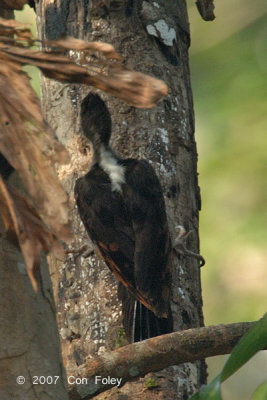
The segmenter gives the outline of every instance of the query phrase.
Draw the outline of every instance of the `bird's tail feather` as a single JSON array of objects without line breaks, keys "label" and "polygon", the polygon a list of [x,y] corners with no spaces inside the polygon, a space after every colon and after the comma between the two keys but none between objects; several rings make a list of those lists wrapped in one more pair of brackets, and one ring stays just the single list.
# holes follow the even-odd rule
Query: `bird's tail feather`
[{"label": "bird's tail feather", "polygon": [[168,318],[158,318],[153,312],[149,310],[141,303],[121,284],[119,286],[119,297],[122,302],[123,325],[125,330],[126,336],[130,343],[136,342],[157,336],[171,332],[172,332],[172,325],[171,312],[169,312]]}]

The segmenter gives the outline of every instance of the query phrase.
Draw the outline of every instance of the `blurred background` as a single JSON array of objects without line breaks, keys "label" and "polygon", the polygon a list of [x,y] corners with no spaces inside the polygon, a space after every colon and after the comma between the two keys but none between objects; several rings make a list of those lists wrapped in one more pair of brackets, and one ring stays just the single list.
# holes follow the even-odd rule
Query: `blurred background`
[{"label": "blurred background", "polygon": [[[267,2],[260,0],[227,0],[221,1],[215,0],[215,20],[211,22],[201,20],[193,1],[188,1],[192,43],[190,53],[191,76],[194,101],[196,128],[196,138],[199,156],[199,181],[202,199],[202,210],[200,214],[200,229],[201,253],[206,259],[206,265],[202,270],[202,282],[205,325],[257,320],[267,311],[267,103]],[[267,378],[267,352],[261,352],[256,356],[232,378],[223,383],[223,400],[248,400],[257,386]],[[221,356],[208,359],[209,371],[209,380],[219,373],[227,357]]]},{"label": "blurred background", "polygon": [[[257,320],[267,311],[267,111],[267,3],[262,0],[232,0],[215,1],[215,20],[211,22],[204,22],[198,13],[193,0],[188,0],[188,6],[192,43],[190,51],[191,76],[195,107],[196,133],[199,157],[199,180],[202,198],[202,210],[200,214],[200,226],[201,254],[206,258],[206,265],[202,270],[202,278],[205,325]],[[228,379],[223,385],[223,400],[248,400],[257,386],[267,378],[267,351],[258,354],[232,378]],[[208,359],[209,373],[209,380],[219,373],[227,357],[221,356]],[[32,24],[34,33],[34,13],[28,6],[24,11],[15,13],[18,20]],[[39,72],[33,67],[25,67],[31,76],[34,89],[39,93]]]}]

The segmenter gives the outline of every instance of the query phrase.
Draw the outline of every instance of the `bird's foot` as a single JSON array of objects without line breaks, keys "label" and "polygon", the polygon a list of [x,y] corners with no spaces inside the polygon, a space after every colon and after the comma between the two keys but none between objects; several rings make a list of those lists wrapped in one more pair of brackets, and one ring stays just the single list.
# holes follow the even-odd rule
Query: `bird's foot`
[{"label": "bird's foot", "polygon": [[186,231],[184,227],[182,225],[178,225],[174,228],[177,233],[177,235],[174,240],[173,249],[176,253],[177,254],[184,256],[189,256],[195,258],[200,261],[200,267],[204,266],[205,262],[205,259],[199,254],[189,250],[186,248],[185,243],[186,239],[194,232],[192,230],[188,231]]},{"label": "bird's foot", "polygon": [[78,248],[73,248],[65,249],[65,254],[68,255],[70,254],[76,257],[82,256],[85,258],[89,257],[94,251],[94,248],[92,244],[90,243],[86,244],[85,244]]}]

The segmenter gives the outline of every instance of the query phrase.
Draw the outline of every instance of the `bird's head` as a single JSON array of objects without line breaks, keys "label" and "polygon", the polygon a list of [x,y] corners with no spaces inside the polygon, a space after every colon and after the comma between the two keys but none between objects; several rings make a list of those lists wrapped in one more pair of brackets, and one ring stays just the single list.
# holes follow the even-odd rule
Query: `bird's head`
[{"label": "bird's head", "polygon": [[107,145],[110,139],[112,126],[110,113],[105,103],[98,94],[93,93],[89,93],[83,100],[81,106],[81,124],[84,134],[93,144],[102,143]]}]

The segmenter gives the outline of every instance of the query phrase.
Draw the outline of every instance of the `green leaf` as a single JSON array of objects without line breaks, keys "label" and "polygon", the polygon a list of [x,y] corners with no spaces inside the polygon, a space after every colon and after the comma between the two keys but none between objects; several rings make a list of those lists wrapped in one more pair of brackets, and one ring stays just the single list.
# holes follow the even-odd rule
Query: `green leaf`
[{"label": "green leaf", "polygon": [[259,351],[267,347],[267,313],[243,336],[235,347],[225,365],[221,373],[221,382],[225,381],[229,377],[241,367],[253,356]]},{"label": "green leaf", "polygon": [[218,376],[208,385],[203,387],[203,389],[200,393],[200,400],[222,400],[221,393],[220,376]]},{"label": "green leaf", "polygon": [[206,385],[202,386],[199,392],[193,395],[190,399],[191,400],[222,400],[220,386],[220,375],[219,375],[208,385]]},{"label": "green leaf", "polygon": [[267,398],[267,381],[266,381],[258,387],[252,396],[252,400],[266,400]]},{"label": "green leaf", "polygon": [[159,387],[159,383],[158,382],[154,377],[152,377],[148,378],[144,383],[144,386],[148,389],[150,390],[155,388]]},{"label": "green leaf", "polygon": [[189,400],[200,400],[200,392],[198,392],[194,394]]}]

